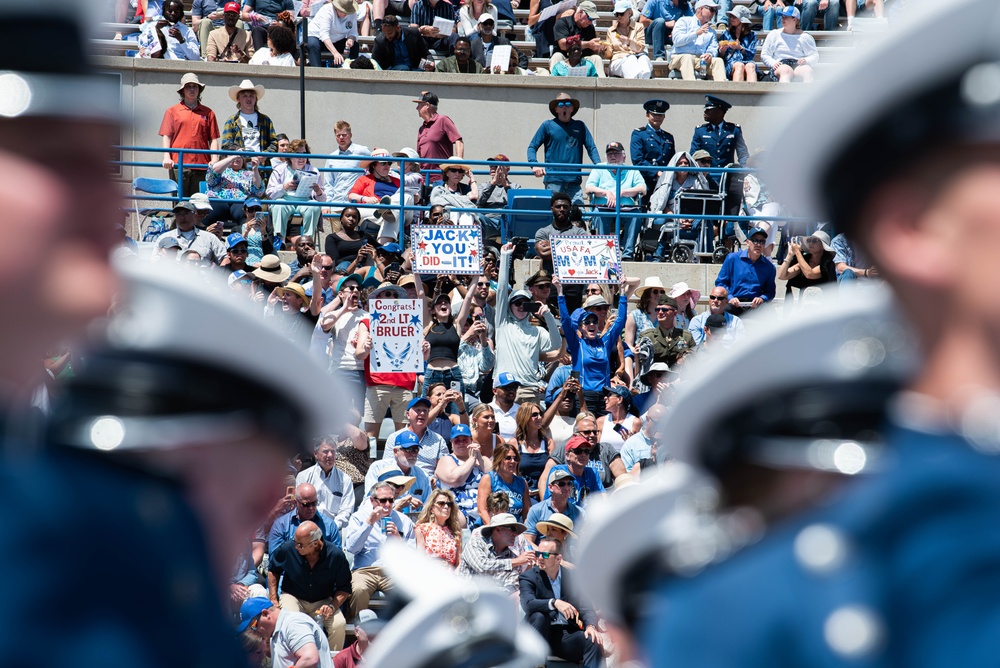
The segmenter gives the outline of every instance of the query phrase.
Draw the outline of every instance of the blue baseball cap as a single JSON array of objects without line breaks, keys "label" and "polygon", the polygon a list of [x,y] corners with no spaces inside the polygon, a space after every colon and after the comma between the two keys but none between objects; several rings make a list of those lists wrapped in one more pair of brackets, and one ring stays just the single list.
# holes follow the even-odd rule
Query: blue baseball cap
[{"label": "blue baseball cap", "polygon": [[[407,448],[420,445],[420,439],[415,433],[408,429],[406,429],[396,436],[394,443],[394,447]],[[413,400],[409,403],[411,408],[418,399]],[[427,399],[418,398],[425,401]]]},{"label": "blue baseball cap", "polygon": [[238,632],[243,632],[253,621],[257,617],[266,609],[273,607],[273,603],[267,598],[257,597],[255,598],[249,598],[243,602],[240,608],[240,616],[241,622],[238,628]]},{"label": "blue baseball cap", "polygon": [[429,399],[425,397],[416,397],[409,402],[407,406],[407,410],[411,410],[413,408],[417,405],[422,403],[429,408],[431,407],[431,403]]},{"label": "blue baseball cap", "polygon": [[393,242],[381,246],[380,250],[385,251],[383,252],[394,254],[403,254],[403,248],[397,243]]},{"label": "blue baseball cap", "polygon": [[258,208],[262,208],[262,204],[258,198],[247,198],[244,202],[244,208],[250,208],[254,207]]},{"label": "blue baseball cap", "polygon": [[469,426],[465,424],[459,423],[460,424],[453,425],[450,432],[450,439],[452,440],[459,436],[463,436],[472,437],[471,430]]},{"label": "blue baseball cap", "polygon": [[618,385],[619,386],[605,386],[603,389],[603,394],[608,395],[614,394],[618,396],[627,406],[631,404],[632,398],[632,394],[626,387]]},{"label": "blue baseball cap", "polygon": [[234,232],[227,236],[227,249],[233,249],[237,245],[241,243],[248,243],[244,236],[238,232]]},{"label": "blue baseball cap", "polygon": [[792,6],[787,6],[780,12],[780,16],[785,17],[793,18],[797,20],[800,19],[800,12],[796,7]]},{"label": "blue baseball cap", "polygon": [[521,385],[510,372],[504,372],[499,374],[494,383],[494,387],[499,387],[503,388],[512,385]]}]

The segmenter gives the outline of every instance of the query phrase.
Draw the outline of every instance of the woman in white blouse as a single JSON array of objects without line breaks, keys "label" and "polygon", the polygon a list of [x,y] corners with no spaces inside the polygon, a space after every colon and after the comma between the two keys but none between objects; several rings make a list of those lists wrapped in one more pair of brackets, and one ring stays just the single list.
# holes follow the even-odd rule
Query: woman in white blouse
[{"label": "woman in white blouse", "polygon": [[770,79],[785,82],[796,80],[809,83],[814,80],[814,67],[818,61],[819,57],[815,42],[812,36],[802,31],[799,24],[800,13],[796,7],[788,6],[780,13],[782,24],[782,30],[772,30],[768,35],[762,48],[761,59],[764,65],[770,69]]}]

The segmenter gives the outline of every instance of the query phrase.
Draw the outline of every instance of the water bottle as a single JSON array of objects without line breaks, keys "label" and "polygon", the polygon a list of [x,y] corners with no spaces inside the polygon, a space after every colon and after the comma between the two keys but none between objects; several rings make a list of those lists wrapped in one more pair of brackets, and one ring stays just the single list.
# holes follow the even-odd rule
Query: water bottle
[{"label": "water bottle", "polygon": [[704,78],[707,76],[707,64],[704,56],[702,56],[699,61],[696,71],[697,76]]}]

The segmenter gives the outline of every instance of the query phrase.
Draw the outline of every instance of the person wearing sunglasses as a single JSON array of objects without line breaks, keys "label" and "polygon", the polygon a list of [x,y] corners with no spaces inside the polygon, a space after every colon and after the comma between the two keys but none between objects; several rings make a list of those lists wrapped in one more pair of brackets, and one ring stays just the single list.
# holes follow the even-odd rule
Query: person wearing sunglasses
[{"label": "person wearing sunglasses", "polygon": [[694,317],[689,326],[688,331],[692,336],[696,346],[701,345],[705,338],[705,328],[708,317],[712,315],[724,315],[726,323],[726,331],[721,340],[726,342],[723,346],[727,347],[744,336],[745,330],[742,319],[726,310],[728,302],[728,292],[725,287],[717,286],[711,290],[709,297],[709,308],[705,312]]},{"label": "person wearing sunglasses", "polygon": [[296,530],[303,522],[310,521],[315,523],[323,533],[323,540],[328,543],[340,547],[342,543],[341,534],[334,516],[319,510],[318,505],[318,494],[316,489],[312,484],[304,483],[295,486],[295,509],[277,518],[271,526],[268,536],[268,554],[272,556],[282,544],[293,539]]},{"label": "person wearing sunglasses", "polygon": [[590,466],[593,447],[588,438],[578,434],[570,439],[566,445],[565,464],[553,466],[545,490],[545,499],[552,495],[552,482],[555,481],[557,487],[564,487],[567,482],[571,485],[570,494],[573,501],[580,504],[591,494],[604,492],[605,490],[601,477],[594,467]]},{"label": "person wearing sunglasses", "polygon": [[657,317],[657,326],[642,332],[639,337],[647,339],[651,342],[653,354],[652,359],[654,363],[664,363],[672,368],[695,348],[695,342],[690,332],[680,327],[675,327],[675,319],[678,309],[676,300],[666,295],[661,295],[658,300],[656,309]]},{"label": "person wearing sunglasses", "polygon": [[348,194],[348,198],[350,202],[366,204],[378,204],[382,197],[390,197],[399,191],[399,178],[391,172],[394,163],[389,160],[391,156],[388,150],[381,148],[373,148],[370,159],[362,160],[359,164],[361,168],[366,170],[366,174],[358,177]]},{"label": "person wearing sunglasses", "polygon": [[576,523],[581,521],[584,511],[575,499],[576,488],[573,475],[564,466],[553,470],[547,481],[546,488],[546,497],[541,501],[532,505],[525,523],[526,527],[525,536],[532,544],[537,544],[542,535],[537,523],[548,520],[552,515],[559,513],[569,518]]},{"label": "person wearing sunglasses", "polygon": [[[555,99],[549,102],[549,109],[554,118],[546,120],[542,123],[529,143],[527,150],[527,162],[538,163],[537,154],[538,148],[544,148],[546,162],[565,164],[582,164],[584,148],[593,164],[601,163],[599,151],[587,126],[581,121],[572,119],[580,109],[580,101],[561,91]],[[553,170],[549,171],[540,166],[533,168],[534,176],[543,179],[544,187],[554,193],[566,193],[574,204],[583,205],[581,185],[582,177],[578,171]]]},{"label": "person wearing sunglasses", "polygon": [[438,489],[433,492],[416,522],[414,529],[417,548],[457,569],[462,549],[462,533],[463,529],[462,514],[459,509],[454,495],[450,490]]},{"label": "person wearing sunglasses", "polygon": [[774,299],[776,290],[776,269],[770,258],[762,255],[767,239],[767,232],[758,226],[752,230],[748,237],[747,249],[727,254],[714,285],[726,288],[730,296],[727,311],[740,316],[747,308],[756,309]]},{"label": "person wearing sunglasses", "polygon": [[[431,191],[429,200],[432,205],[442,205],[449,208],[474,209],[480,193],[475,177],[470,167],[460,162],[456,156],[452,156],[439,166],[442,179]],[[470,224],[477,218],[476,214],[455,212],[453,215],[459,224]],[[467,177],[469,183],[463,183]]]}]

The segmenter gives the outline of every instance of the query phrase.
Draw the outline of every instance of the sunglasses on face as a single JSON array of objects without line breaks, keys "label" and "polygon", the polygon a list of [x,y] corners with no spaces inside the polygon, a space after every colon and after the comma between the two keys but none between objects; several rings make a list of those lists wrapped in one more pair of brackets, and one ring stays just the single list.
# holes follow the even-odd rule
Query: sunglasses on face
[{"label": "sunglasses on face", "polygon": [[560,480],[555,482],[551,483],[553,485],[561,488],[565,487],[569,487],[574,486],[572,482],[565,480]]},{"label": "sunglasses on face", "polygon": [[536,413],[531,413],[530,416],[532,418],[538,418],[542,417],[541,413]]},{"label": "sunglasses on face", "polygon": [[303,507],[306,508],[316,507],[318,502],[316,501],[308,502],[302,501],[297,502]]},{"label": "sunglasses on face", "polygon": [[341,288],[342,291],[356,292],[360,290],[360,288],[356,285],[346,285]]},{"label": "sunglasses on face", "polygon": [[551,557],[558,556],[558,553],[546,552],[537,552],[538,556],[543,559],[547,559]]},{"label": "sunglasses on face", "polygon": [[434,505],[438,507],[445,508],[450,508],[452,505],[451,501],[437,501]]},{"label": "sunglasses on face", "polygon": [[665,291],[663,290],[649,290],[649,294],[655,296],[661,295],[665,293]]},{"label": "sunglasses on face", "polygon": [[597,295],[601,294],[601,290],[596,288],[592,289],[587,289],[586,294],[591,295]]},{"label": "sunglasses on face", "polygon": [[557,107],[566,108],[572,107],[572,103],[568,101],[561,101],[556,104]]},{"label": "sunglasses on face", "polygon": [[676,308],[667,306],[668,307],[657,307],[656,310],[658,312],[674,312],[677,310]]},{"label": "sunglasses on face", "polygon": [[710,295],[708,299],[711,301],[725,301],[727,297],[723,296],[720,296]]},{"label": "sunglasses on face", "polygon": [[504,456],[504,461],[515,461],[515,462],[519,461],[519,458],[515,456],[509,455],[505,457]]},{"label": "sunglasses on face", "polygon": [[762,245],[765,243],[766,239],[754,238],[753,238],[749,240],[749,242],[755,245]]},{"label": "sunglasses on face", "polygon": [[394,497],[382,498],[374,497],[374,502],[380,505],[388,503],[390,504],[394,502]]},{"label": "sunglasses on face", "polygon": [[587,435],[596,435],[599,433],[598,430],[594,429],[595,430],[581,430],[577,433]]},{"label": "sunglasses on face", "polygon": [[412,446],[408,447],[400,448],[402,449],[404,453],[411,454],[419,452],[420,446]]}]

